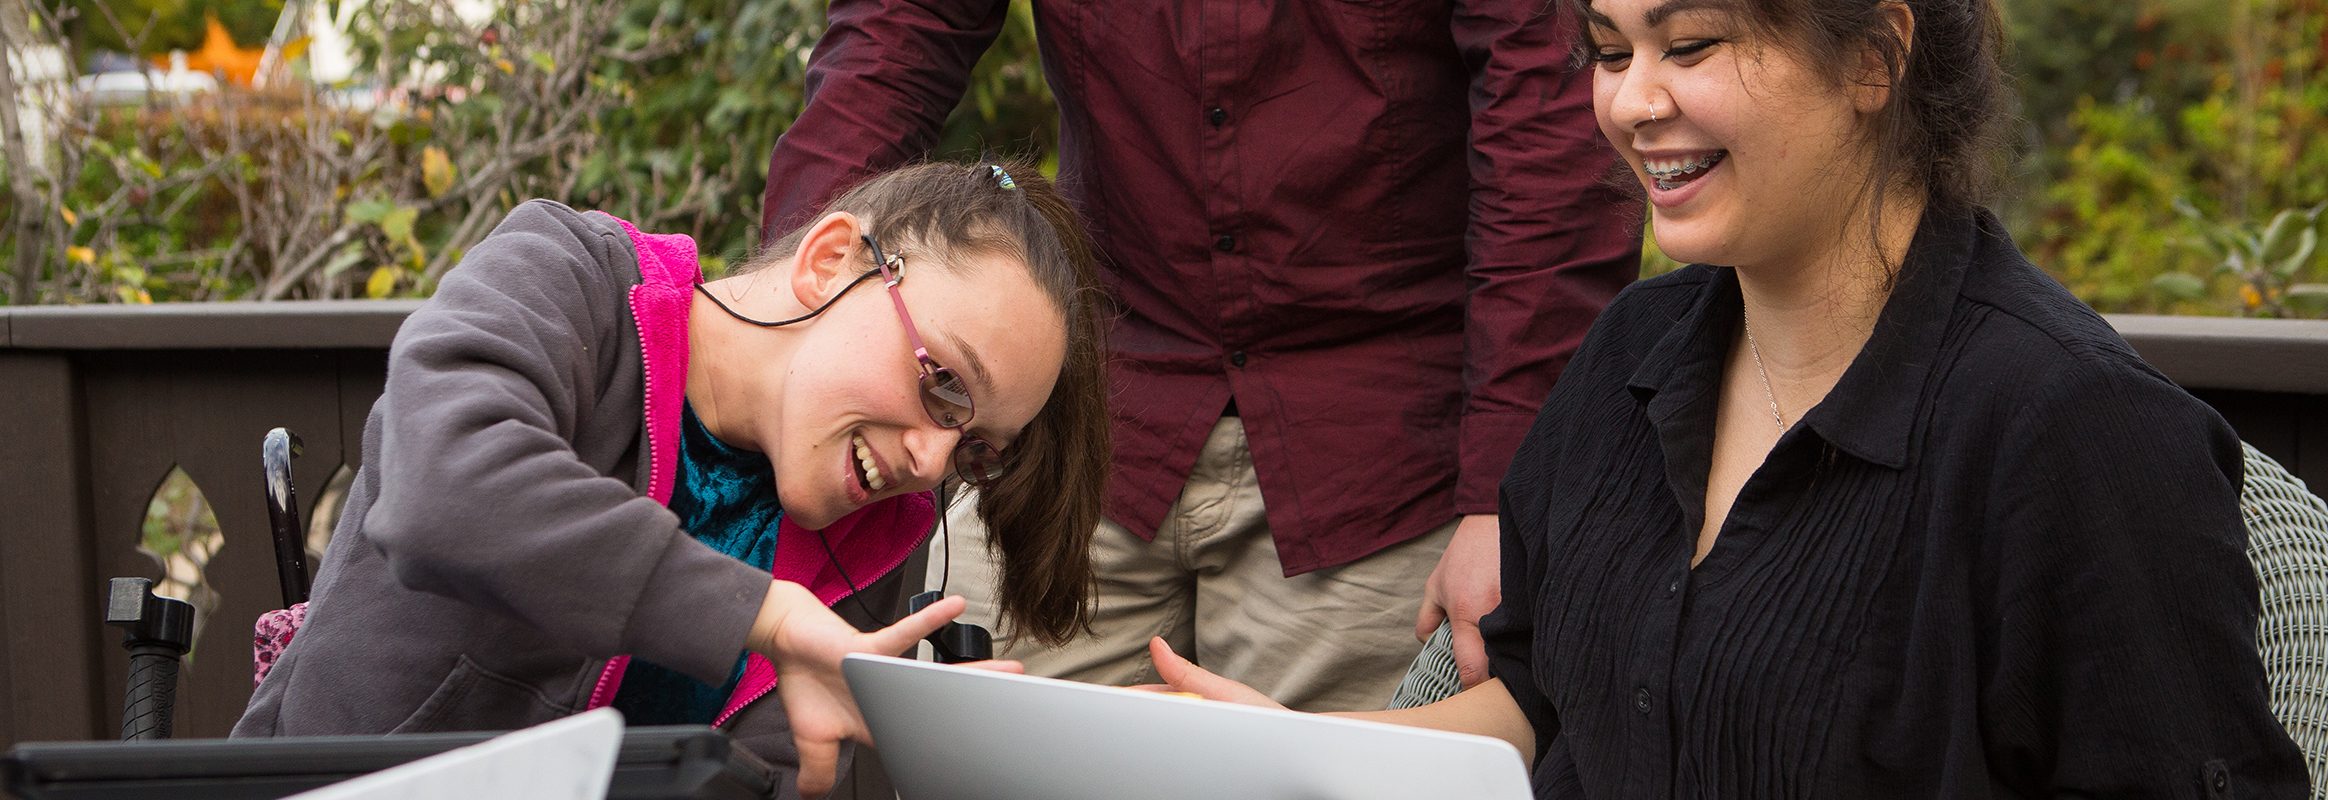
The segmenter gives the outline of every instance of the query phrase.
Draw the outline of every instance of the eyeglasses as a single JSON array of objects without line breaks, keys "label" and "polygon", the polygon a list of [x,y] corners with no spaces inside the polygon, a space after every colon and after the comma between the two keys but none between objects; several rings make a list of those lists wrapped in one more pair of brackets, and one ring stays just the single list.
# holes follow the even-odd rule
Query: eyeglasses
[{"label": "eyeglasses", "polygon": [[957,373],[932,359],[908,311],[899,288],[904,272],[903,255],[885,256],[874,238],[867,234],[861,236],[888,291],[918,362],[920,395],[924,409],[931,420],[942,427],[962,431],[951,458],[954,474],[973,487],[985,487],[1000,478],[1003,471],[1003,458],[999,449],[965,429],[975,415],[975,405],[966,384]]}]

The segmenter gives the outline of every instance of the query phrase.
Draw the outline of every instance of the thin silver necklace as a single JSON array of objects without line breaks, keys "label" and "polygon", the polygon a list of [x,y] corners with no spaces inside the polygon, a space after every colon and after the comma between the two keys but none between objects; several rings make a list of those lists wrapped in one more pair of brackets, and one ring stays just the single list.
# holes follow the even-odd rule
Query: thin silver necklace
[{"label": "thin silver necklace", "polygon": [[1776,401],[1772,383],[1767,373],[1755,339],[1751,330],[1750,319],[1742,303],[1741,310],[1742,325],[1749,347],[1750,354],[1754,362],[1769,404],[1771,415],[1777,428],[1783,434],[1789,427],[1783,416]]}]

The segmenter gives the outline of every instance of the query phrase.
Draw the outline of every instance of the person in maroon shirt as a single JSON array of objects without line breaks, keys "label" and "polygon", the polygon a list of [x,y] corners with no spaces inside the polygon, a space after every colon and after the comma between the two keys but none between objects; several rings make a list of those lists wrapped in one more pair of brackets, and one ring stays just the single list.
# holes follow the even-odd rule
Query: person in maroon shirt
[{"label": "person in maroon shirt", "polygon": [[[1466,685],[1486,676],[1476,619],[1498,603],[1496,484],[1551,385],[1604,305],[1638,274],[1639,206],[1608,179],[1617,159],[1594,125],[1590,80],[1569,61],[1577,20],[1543,0],[1340,2],[1176,0],[1156,3],[1036,3],[1039,42],[1061,115],[1060,183],[1088,216],[1121,317],[1111,333],[1116,459],[1094,555],[1101,580],[1093,636],[1059,650],[1006,649],[1035,672],[1111,684],[1154,681],[1144,644],[1154,634],[1300,708],[1380,708],[1415,648],[1402,640],[1452,620]],[[836,0],[807,74],[808,105],[771,154],[763,223],[770,238],[796,227],[825,198],[864,176],[923,155],[1006,17],[1006,0]],[[979,596],[983,543],[965,535],[963,503],[951,525],[974,617],[994,615]]]}]

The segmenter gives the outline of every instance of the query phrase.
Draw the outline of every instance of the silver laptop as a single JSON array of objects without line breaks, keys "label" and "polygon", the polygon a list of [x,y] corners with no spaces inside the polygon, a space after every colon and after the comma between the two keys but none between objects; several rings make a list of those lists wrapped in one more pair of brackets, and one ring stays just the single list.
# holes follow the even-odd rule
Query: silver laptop
[{"label": "silver laptop", "polygon": [[875,656],[849,655],[843,673],[873,733],[885,767],[904,800],[1186,800],[1194,798],[1293,800],[1408,800],[1412,798],[1532,799],[1521,754],[1499,739],[1215,702],[1198,699]]}]

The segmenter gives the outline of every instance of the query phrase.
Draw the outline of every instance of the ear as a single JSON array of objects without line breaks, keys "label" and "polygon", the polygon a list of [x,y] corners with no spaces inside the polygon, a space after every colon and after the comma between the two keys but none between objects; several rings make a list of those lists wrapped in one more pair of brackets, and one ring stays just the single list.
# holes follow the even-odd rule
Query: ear
[{"label": "ear", "polygon": [[1880,0],[1875,10],[1889,29],[1888,33],[1897,43],[1897,63],[1886,65],[1881,48],[1871,45],[1862,50],[1857,80],[1852,88],[1854,108],[1862,114],[1872,114],[1881,111],[1889,100],[1894,86],[1904,76],[1913,46],[1915,24],[1914,11],[1902,0]]},{"label": "ear", "polygon": [[822,305],[872,265],[866,260],[859,238],[863,229],[858,218],[848,212],[833,212],[826,215],[810,226],[790,262],[787,283],[797,302],[804,308],[813,309]]}]

